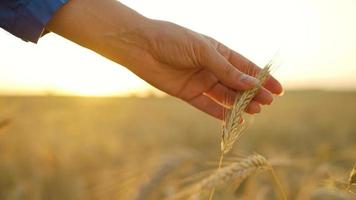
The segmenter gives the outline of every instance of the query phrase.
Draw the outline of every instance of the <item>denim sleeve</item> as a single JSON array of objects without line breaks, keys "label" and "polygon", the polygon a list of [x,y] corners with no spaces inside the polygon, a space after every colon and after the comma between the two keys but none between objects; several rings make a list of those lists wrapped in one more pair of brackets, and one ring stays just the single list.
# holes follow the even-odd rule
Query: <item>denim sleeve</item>
[{"label": "denim sleeve", "polygon": [[39,39],[44,33],[44,29],[46,25],[52,17],[55,12],[64,4],[70,0],[0,0],[0,27],[6,30],[12,34],[26,41],[37,43]]}]

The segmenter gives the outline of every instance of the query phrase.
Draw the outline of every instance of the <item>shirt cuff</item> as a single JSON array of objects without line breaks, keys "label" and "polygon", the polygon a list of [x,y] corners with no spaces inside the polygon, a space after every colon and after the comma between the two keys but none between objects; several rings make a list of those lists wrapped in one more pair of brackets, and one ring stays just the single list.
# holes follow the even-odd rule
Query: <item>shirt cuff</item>
[{"label": "shirt cuff", "polygon": [[31,41],[29,42],[37,43],[39,39],[44,33],[45,27],[52,17],[57,10],[69,0],[31,0],[26,4],[18,8],[16,14],[13,30],[13,34],[21,38],[26,41]]}]

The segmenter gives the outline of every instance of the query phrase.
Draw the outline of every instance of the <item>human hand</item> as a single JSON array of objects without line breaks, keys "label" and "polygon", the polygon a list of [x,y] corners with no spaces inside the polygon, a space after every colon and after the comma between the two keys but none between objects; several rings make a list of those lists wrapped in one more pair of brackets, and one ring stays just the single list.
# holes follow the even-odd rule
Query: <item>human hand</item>
[{"label": "human hand", "polygon": [[[211,38],[171,23],[167,22],[149,19],[141,15],[117,1],[113,0],[72,0],[56,13],[47,26],[47,30],[54,32],[80,45],[88,48],[124,66],[155,87],[169,94],[179,98],[199,109],[217,118],[222,119],[225,100],[227,96],[232,97],[238,96],[241,92],[253,86],[258,81],[249,75],[251,71],[257,73],[260,69],[247,59]],[[248,107],[246,111],[251,114],[260,112],[260,105],[270,104],[273,100],[272,94],[280,94],[283,90],[279,82],[270,77]]]},{"label": "human hand", "polygon": [[[255,85],[258,80],[246,74],[256,73],[261,69],[247,59],[211,38],[192,31],[171,23],[162,21],[151,20],[149,25],[142,29],[145,38],[139,43],[131,42],[139,45],[133,47],[139,56],[134,62],[128,62],[129,68],[131,70],[143,79],[157,88],[171,95],[179,98],[187,102],[197,108],[217,118],[222,119],[223,115],[224,104],[228,95],[232,97],[239,96],[241,92]],[[272,104],[273,99],[272,94],[281,94],[283,89],[280,83],[271,76],[248,107],[246,111],[251,114],[260,112],[260,105]]]}]

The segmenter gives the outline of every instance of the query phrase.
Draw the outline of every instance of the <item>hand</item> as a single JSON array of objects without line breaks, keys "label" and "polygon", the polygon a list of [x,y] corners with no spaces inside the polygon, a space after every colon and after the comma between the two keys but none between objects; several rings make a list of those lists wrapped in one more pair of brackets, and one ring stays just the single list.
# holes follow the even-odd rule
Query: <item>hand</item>
[{"label": "hand", "polygon": [[[243,91],[253,86],[256,82],[249,72],[257,73],[260,69],[247,59],[213,39],[174,24],[167,22],[148,19],[115,0],[71,0],[57,12],[46,28],[80,45],[88,48],[114,61],[123,65],[149,83],[161,90],[185,101],[197,108],[217,118],[222,119],[225,100],[227,96],[232,97],[238,96]],[[279,82],[270,77],[249,106],[246,111],[251,114],[260,112],[260,104],[270,104],[273,100],[272,93],[277,94],[282,93],[282,88]]]},{"label": "hand", "polygon": [[[139,56],[133,64],[129,66],[129,69],[148,82],[157,88],[169,94],[184,100],[199,109],[217,118],[222,119],[224,105],[227,95],[234,97],[240,95],[241,92],[255,85],[258,81],[251,76],[247,75],[248,72],[255,74],[261,69],[244,57],[211,38],[197,33],[171,23],[161,21],[151,20],[149,25],[142,29],[146,38],[140,41],[146,41],[132,47]],[[260,104],[271,104],[273,100],[272,93],[277,94],[282,93],[282,88],[279,82],[271,77],[267,81],[263,88],[259,92],[249,106],[247,112],[252,114],[260,112]]]}]

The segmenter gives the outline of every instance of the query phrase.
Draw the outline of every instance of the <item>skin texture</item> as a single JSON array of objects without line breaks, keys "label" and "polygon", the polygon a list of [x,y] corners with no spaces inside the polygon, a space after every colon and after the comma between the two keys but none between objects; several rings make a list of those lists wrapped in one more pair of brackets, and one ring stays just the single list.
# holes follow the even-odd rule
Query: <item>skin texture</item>
[{"label": "skin texture", "polygon": [[[74,42],[124,66],[155,87],[169,94],[185,101],[197,108],[218,119],[222,119],[224,106],[232,102],[226,102],[227,95],[234,97],[240,95],[241,91],[245,90],[256,84],[256,79],[247,75],[251,72],[256,73],[261,69],[241,55],[215,40],[206,36],[169,22],[155,20],[147,18],[118,2],[114,0],[72,0],[59,10],[48,24],[46,28],[50,31],[60,35]],[[262,105],[271,104],[273,100],[273,94],[281,94],[283,90],[281,84],[271,76],[249,106],[247,112],[252,114],[260,112]]]}]

